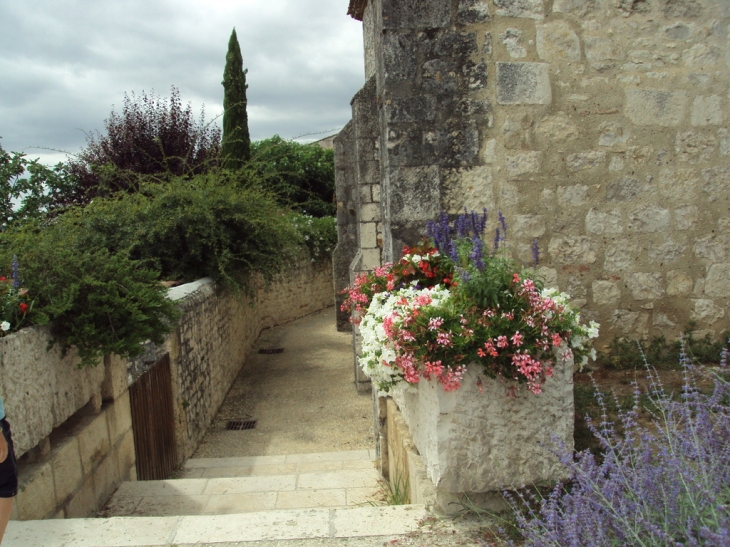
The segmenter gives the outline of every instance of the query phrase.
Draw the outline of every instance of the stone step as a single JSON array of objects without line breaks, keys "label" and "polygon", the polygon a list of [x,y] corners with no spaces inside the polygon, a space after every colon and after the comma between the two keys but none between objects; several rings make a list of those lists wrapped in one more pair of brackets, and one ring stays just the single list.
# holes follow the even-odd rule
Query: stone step
[{"label": "stone step", "polygon": [[357,450],[351,451],[264,456],[188,459],[180,475],[181,478],[205,478],[262,475],[280,475],[306,473],[322,471],[334,471],[344,469],[374,469],[375,450]]},{"label": "stone step", "polygon": [[[429,514],[423,505],[356,507],[332,509],[284,510],[225,515],[150,517],[127,517],[30,521],[10,521],[3,542],[3,547],[138,547],[171,546],[182,547],[226,545],[276,546],[281,541],[287,541],[286,546],[310,545],[310,540],[318,540],[311,545],[341,544],[342,538],[351,538],[346,544],[370,547],[416,531]],[[359,542],[358,538],[378,538],[374,541]]]},{"label": "stone step", "polygon": [[102,517],[203,515],[217,515],[283,509],[328,508],[376,504],[382,496],[381,477],[370,457],[369,450],[345,453],[312,454],[248,458],[228,458],[189,460],[184,470],[194,472],[193,477],[160,481],[143,481],[123,483],[100,513]]}]

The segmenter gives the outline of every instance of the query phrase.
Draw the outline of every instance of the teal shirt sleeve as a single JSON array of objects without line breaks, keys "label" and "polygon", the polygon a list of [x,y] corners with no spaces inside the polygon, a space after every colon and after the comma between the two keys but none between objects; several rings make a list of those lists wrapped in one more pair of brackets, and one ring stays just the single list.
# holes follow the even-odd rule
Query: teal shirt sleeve
[{"label": "teal shirt sleeve", "polygon": [[0,397],[0,419],[4,419],[5,417],[4,405],[3,404],[2,397]]}]

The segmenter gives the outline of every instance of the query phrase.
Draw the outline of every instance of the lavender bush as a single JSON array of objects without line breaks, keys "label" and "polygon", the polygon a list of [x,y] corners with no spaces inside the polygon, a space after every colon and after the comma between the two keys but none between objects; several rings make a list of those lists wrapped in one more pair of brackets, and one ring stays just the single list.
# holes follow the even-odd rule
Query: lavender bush
[{"label": "lavender bush", "polygon": [[[680,359],[685,372],[685,381],[681,401],[674,400],[664,390],[654,370],[647,365],[651,389],[648,395],[652,418],[650,427],[639,424],[639,392],[637,387],[633,410],[619,414],[619,427],[609,422],[602,396],[596,393],[602,409],[602,421],[598,426],[589,424],[593,433],[601,443],[603,454],[600,462],[587,450],[575,456],[565,450],[561,455],[562,462],[571,470],[572,481],[557,485],[548,497],[538,500],[532,495],[523,493],[509,499],[517,516],[518,524],[526,545],[538,547],[641,546],[730,546],[730,383],[727,375],[727,347],[723,352],[720,371],[715,373],[694,368],[683,352]],[[714,382],[712,393],[704,394],[696,387],[699,374],[712,374]]]}]

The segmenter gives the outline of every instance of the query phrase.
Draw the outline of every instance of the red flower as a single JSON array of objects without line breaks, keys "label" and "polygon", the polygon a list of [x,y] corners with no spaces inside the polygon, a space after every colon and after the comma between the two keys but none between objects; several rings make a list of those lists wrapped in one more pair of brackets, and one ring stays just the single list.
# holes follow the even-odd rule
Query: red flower
[{"label": "red flower", "polygon": [[21,302],[19,305],[19,308],[22,314],[25,314],[27,311],[29,307],[29,305],[25,303]]}]

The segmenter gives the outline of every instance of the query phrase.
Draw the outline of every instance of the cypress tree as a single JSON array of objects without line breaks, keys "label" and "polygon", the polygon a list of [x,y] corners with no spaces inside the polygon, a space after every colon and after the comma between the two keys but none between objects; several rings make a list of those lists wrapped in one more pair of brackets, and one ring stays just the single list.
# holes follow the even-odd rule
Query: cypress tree
[{"label": "cypress tree", "polygon": [[246,78],[247,70],[243,70],[243,61],[236,33],[234,27],[229,42],[223,79],[224,97],[223,132],[221,154],[223,167],[230,169],[239,169],[250,159],[250,140],[248,127],[246,89],[247,89]]}]

